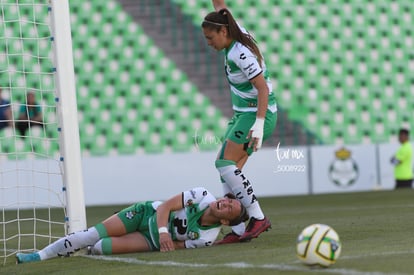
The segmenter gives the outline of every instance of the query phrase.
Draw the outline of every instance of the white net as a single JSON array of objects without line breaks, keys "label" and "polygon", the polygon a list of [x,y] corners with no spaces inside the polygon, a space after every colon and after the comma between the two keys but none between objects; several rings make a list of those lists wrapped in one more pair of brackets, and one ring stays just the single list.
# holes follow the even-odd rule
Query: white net
[{"label": "white net", "polygon": [[66,216],[62,170],[62,160],[59,153],[59,133],[60,129],[57,108],[57,97],[55,87],[55,68],[53,58],[53,40],[50,25],[50,8],[48,0],[0,0],[0,86],[1,90],[0,119],[0,227],[0,260],[4,262],[18,251],[31,251],[39,249],[65,233]]}]

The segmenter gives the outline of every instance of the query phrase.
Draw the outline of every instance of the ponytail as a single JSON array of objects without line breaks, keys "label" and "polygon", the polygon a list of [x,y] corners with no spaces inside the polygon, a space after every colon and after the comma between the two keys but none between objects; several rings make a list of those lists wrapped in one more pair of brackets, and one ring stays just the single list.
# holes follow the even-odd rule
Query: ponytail
[{"label": "ponytail", "polygon": [[202,24],[202,28],[208,28],[216,31],[217,32],[223,27],[227,28],[230,38],[240,43],[245,46],[254,53],[258,60],[259,65],[261,66],[263,58],[258,47],[254,38],[249,34],[242,31],[234,18],[228,9],[224,8],[216,12],[212,12],[206,15]]}]

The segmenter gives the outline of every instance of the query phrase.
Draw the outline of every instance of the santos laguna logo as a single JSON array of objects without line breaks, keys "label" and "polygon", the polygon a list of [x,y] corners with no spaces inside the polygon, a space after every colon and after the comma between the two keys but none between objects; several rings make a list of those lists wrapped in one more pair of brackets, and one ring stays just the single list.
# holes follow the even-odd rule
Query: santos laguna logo
[{"label": "santos laguna logo", "polygon": [[359,173],[357,164],[351,157],[351,151],[345,148],[341,148],[335,152],[335,158],[329,167],[329,176],[333,183],[341,187],[348,187],[353,185],[356,181],[358,177]]}]

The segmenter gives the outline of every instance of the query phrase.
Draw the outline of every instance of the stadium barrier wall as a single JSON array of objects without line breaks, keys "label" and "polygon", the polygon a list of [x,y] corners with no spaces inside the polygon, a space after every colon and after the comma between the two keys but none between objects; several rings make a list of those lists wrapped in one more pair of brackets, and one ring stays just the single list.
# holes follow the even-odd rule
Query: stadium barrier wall
[{"label": "stadium barrier wall", "polygon": [[[260,197],[315,194],[326,193],[382,190],[390,190],[394,188],[393,167],[390,163],[390,157],[398,150],[399,144],[379,144],[375,145],[323,145],[304,147],[288,147],[264,148],[253,154],[243,170],[252,183],[256,193]],[[82,164],[86,205],[130,204],[139,201],[158,199],[163,200],[180,192],[196,186],[201,186],[205,187],[218,197],[222,196],[222,187],[214,163],[216,152],[192,152],[186,153],[100,157],[83,157]],[[22,197],[28,197],[27,201],[32,201],[33,195],[40,201],[42,194],[37,191],[32,194],[17,194]],[[9,194],[0,197],[3,205],[16,198],[16,194]],[[4,161],[0,164],[12,168],[16,163],[9,161]],[[13,175],[2,178],[13,183]],[[28,181],[44,180],[41,178],[30,178],[26,175]],[[42,165],[42,161],[38,160],[38,165]]]},{"label": "stadium barrier wall", "polygon": [[[111,204],[123,202],[130,202],[155,199],[165,199],[187,189],[198,186],[205,187],[217,196],[222,196],[222,185],[217,171],[213,163],[216,158],[216,152],[194,152],[190,153],[147,155],[121,156],[114,158],[92,158],[84,159],[83,165],[84,169],[86,201],[90,204]],[[263,149],[260,153],[254,154],[247,164],[244,170],[245,174],[252,183],[258,196],[272,196],[281,195],[304,194],[308,193],[308,176],[306,172],[296,173],[276,173],[278,160],[274,149]],[[303,158],[295,162],[295,165],[306,164],[307,159]],[[288,162],[293,164],[293,159]]]}]

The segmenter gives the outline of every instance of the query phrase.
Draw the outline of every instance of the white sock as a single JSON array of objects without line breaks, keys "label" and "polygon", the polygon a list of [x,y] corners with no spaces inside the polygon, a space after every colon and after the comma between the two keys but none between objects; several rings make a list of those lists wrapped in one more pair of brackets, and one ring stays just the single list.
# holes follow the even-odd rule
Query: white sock
[{"label": "white sock", "polygon": [[47,246],[43,249],[39,251],[39,255],[42,260],[53,258],[59,256],[68,256],[73,253],[77,251],[90,245],[94,245],[100,238],[98,232],[95,228],[96,227],[92,227],[87,230],[76,232],[68,235],[62,238]]},{"label": "white sock", "polygon": [[93,247],[92,245],[91,251],[92,255],[101,255],[103,254],[102,245],[102,240],[99,240]]},{"label": "white sock", "polygon": [[229,194],[227,193],[232,193],[233,195],[233,192],[226,182],[224,182],[223,178],[222,181],[222,187],[224,195]]},{"label": "white sock", "polygon": [[258,201],[255,195],[251,184],[240,169],[238,169],[233,161],[223,160],[216,160],[216,167],[225,183],[230,187],[233,193],[237,198],[246,208],[250,217],[253,217],[261,221],[264,217],[264,214],[261,209]]}]

